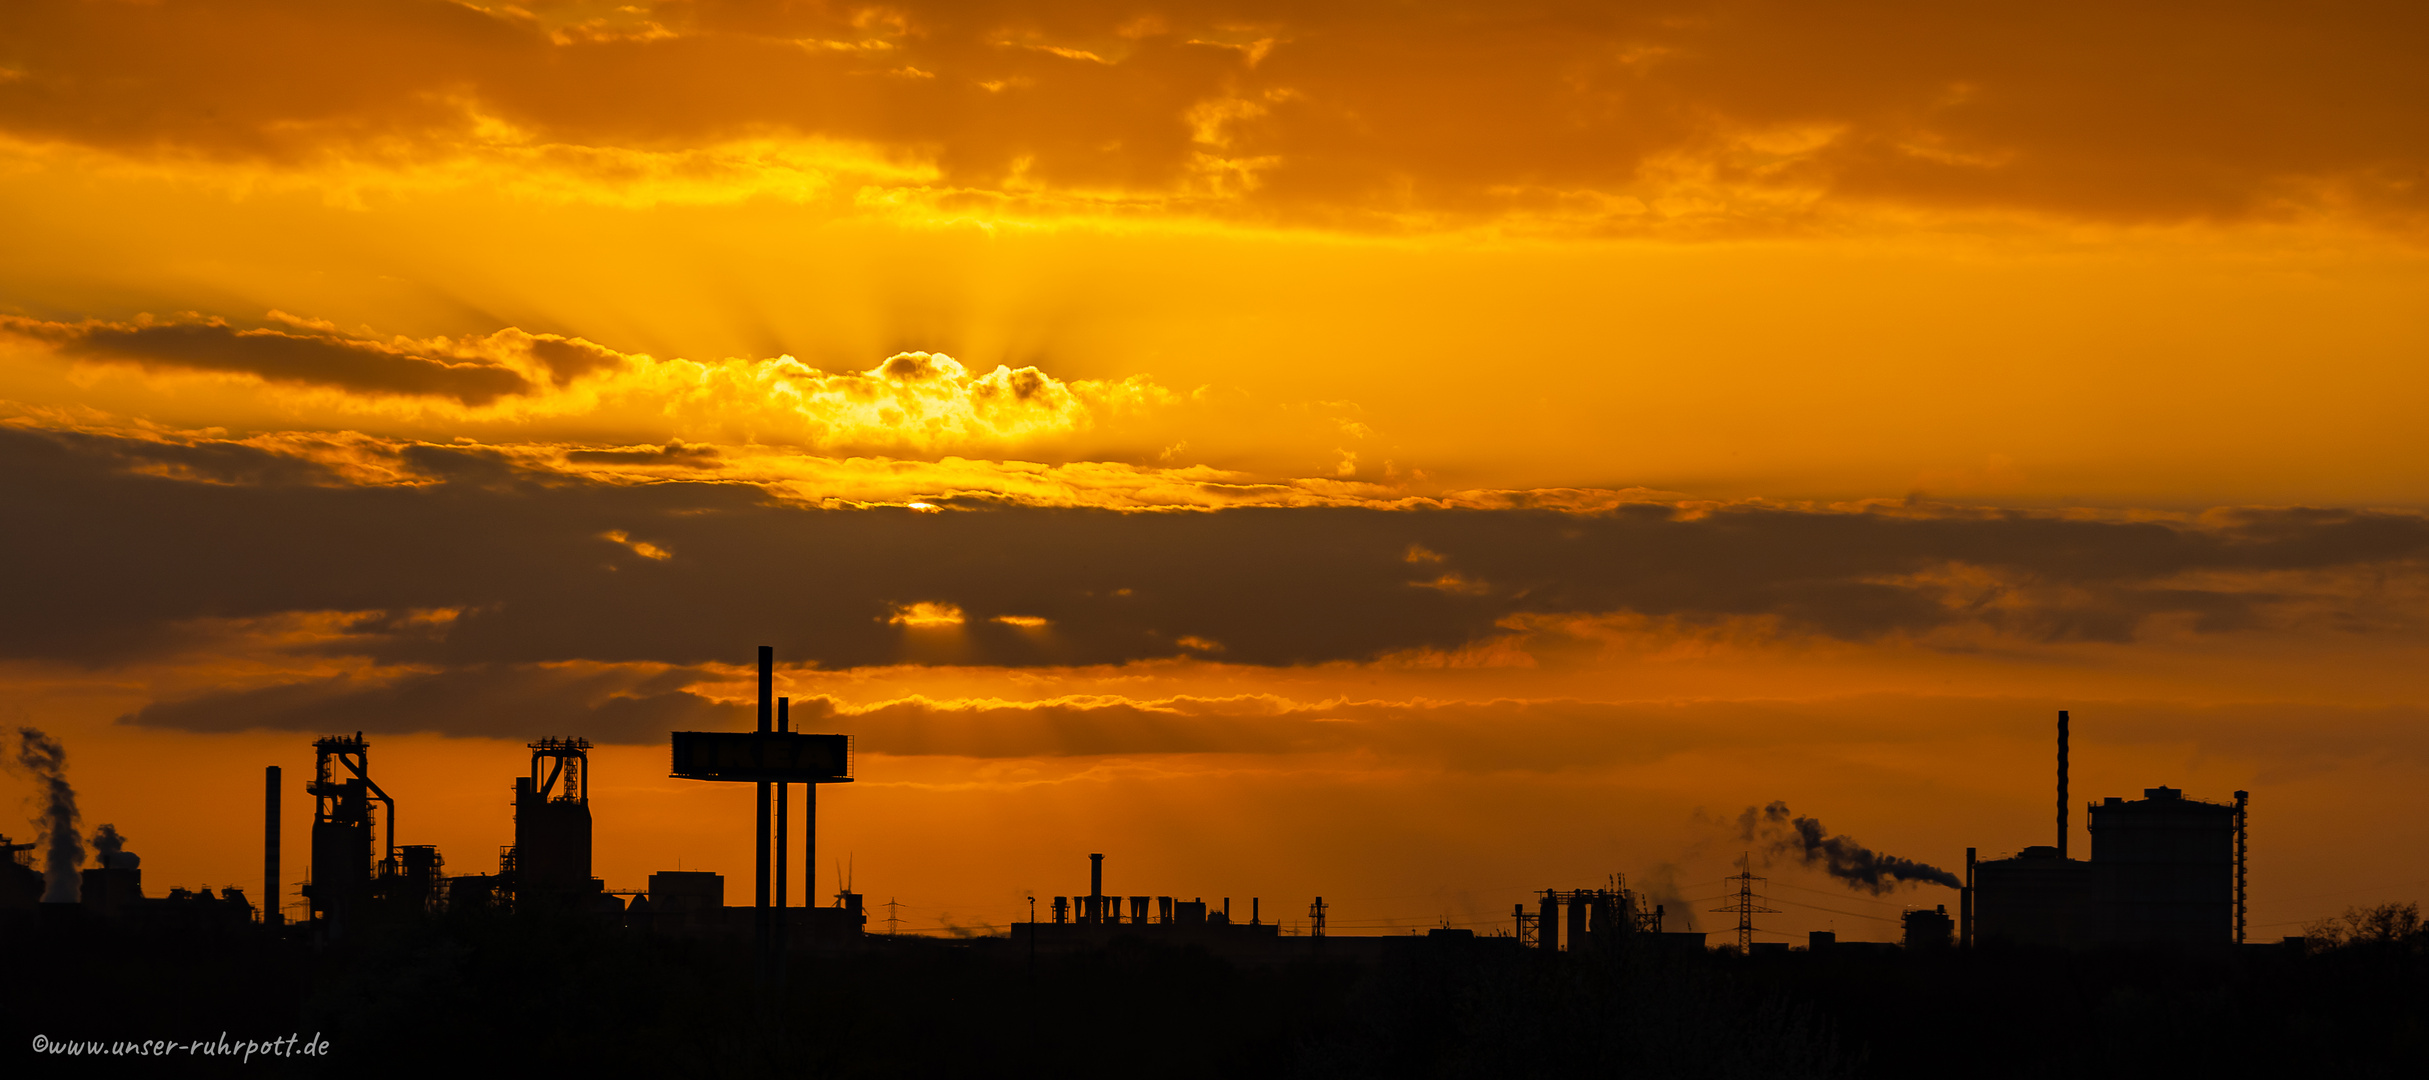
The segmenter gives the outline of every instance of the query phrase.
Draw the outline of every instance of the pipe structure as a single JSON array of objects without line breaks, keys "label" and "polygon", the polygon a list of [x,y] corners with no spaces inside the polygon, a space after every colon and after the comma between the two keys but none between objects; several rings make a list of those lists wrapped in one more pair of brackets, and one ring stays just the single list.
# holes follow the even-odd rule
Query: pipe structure
[{"label": "pipe structure", "polygon": [[1538,943],[1540,948],[1546,951],[1558,951],[1560,938],[1559,917],[1559,902],[1556,891],[1549,889],[1543,891],[1538,915]]},{"label": "pipe structure", "polygon": [[2069,735],[2069,713],[2061,709],[2058,714],[2057,769],[2056,846],[2059,859],[2067,858],[2069,845],[2068,809]]},{"label": "pipe structure", "polygon": [[[774,858],[773,933],[780,983],[784,975],[783,967],[788,954],[789,928],[791,920],[788,909],[788,828],[789,820],[788,807],[789,783],[777,783],[775,787],[774,818]],[[778,733],[789,732],[789,698],[777,698],[775,723]],[[805,902],[809,891],[805,886]]]},{"label": "pipe structure", "polygon": [[1589,904],[1582,892],[1573,892],[1569,898],[1568,917],[1569,950],[1581,951],[1587,946]]},{"label": "pipe structure", "polygon": [[[755,926],[757,941],[764,960],[769,946],[771,923],[769,907],[771,887],[771,784],[759,780],[757,787]],[[758,689],[757,732],[767,734],[771,727],[773,701],[772,686],[773,648],[765,645],[758,647]]]},{"label": "pipe structure", "polygon": [[264,857],[265,877],[262,907],[263,926],[279,927],[283,922],[280,900],[282,894],[280,883],[282,769],[272,764],[265,769],[265,848]]},{"label": "pipe structure", "polygon": [[804,812],[804,906],[815,906],[814,891],[814,879],[816,860],[816,839],[817,806],[819,785],[807,782],[804,786],[803,808]]},{"label": "pipe structure", "polygon": [[[774,843],[774,907],[781,909],[788,906],[789,809],[788,804],[790,783],[779,783],[775,786]],[[789,733],[789,697],[779,697],[776,703],[776,732]],[[778,925],[780,935],[784,926],[783,917],[780,913]],[[805,885],[805,901],[809,891]]]},{"label": "pipe structure", "polygon": [[2238,945],[2245,943],[2247,910],[2246,879],[2248,833],[2247,822],[2249,792],[2242,790],[2234,791],[2235,801],[2235,940]]}]

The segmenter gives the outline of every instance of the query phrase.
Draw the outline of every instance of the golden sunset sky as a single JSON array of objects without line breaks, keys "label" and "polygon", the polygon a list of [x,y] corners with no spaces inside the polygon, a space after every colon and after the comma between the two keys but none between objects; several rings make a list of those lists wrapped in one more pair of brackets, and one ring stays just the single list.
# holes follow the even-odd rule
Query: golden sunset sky
[{"label": "golden sunset sky", "polygon": [[1936,886],[1858,893],[1740,836],[1738,813],[1778,799],[1875,849],[1945,867],[2050,841],[2054,712],[2072,709],[2077,801],[2167,784],[2215,801],[2253,792],[2253,937],[2429,887],[2429,286],[2429,11],[2416,4],[1438,3],[63,2],[15,0],[0,16],[0,719],[60,735],[88,826],[113,822],[145,860],[147,888],[259,883],[260,767],[288,769],[287,867],[304,867],[312,737],[363,730],[407,843],[438,843],[455,873],[491,870],[531,738],[597,741],[598,872],[617,890],[680,864],[750,886],[749,789],[667,779],[666,731],[748,727],[754,646],[770,644],[804,726],[857,735],[859,782],[821,797],[819,896],[835,892],[834,860],[921,931],[1002,927],[1037,897],[1086,891],[1086,853],[1107,852],[1109,892],[1224,898],[1294,920],[1321,893],[1340,933],[1505,923],[1529,891],[1629,878],[1692,908],[1750,847],[1779,907],[1766,929],[1889,940],[1900,907],[1956,902]]}]

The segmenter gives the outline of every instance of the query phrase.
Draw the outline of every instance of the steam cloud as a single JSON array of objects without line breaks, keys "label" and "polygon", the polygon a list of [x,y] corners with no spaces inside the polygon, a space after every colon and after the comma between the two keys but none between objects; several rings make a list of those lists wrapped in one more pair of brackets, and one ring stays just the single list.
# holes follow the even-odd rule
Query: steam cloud
[{"label": "steam cloud", "polygon": [[1650,871],[1634,875],[1631,881],[1646,903],[1662,907],[1665,918],[1678,920],[1676,929],[1693,932],[1699,928],[1694,905],[1685,898],[1677,880],[1678,864],[1664,862],[1657,865]]},{"label": "steam cloud", "polygon": [[77,902],[80,898],[80,868],[87,852],[78,828],[80,817],[73,790],[64,777],[65,748],[55,739],[32,727],[19,727],[16,764],[34,776],[41,808],[35,821],[40,830],[37,842],[44,852],[46,886],[43,902]]},{"label": "steam cloud", "polygon": [[1953,888],[1962,887],[1956,874],[1908,859],[1876,853],[1845,835],[1825,836],[1824,826],[1815,818],[1793,815],[1784,802],[1776,801],[1759,810],[1750,806],[1739,818],[1743,840],[1764,842],[1769,852],[1793,856],[1806,866],[1821,866],[1828,875],[1856,888],[1878,895],[1888,893],[1900,883],[1931,883]]}]

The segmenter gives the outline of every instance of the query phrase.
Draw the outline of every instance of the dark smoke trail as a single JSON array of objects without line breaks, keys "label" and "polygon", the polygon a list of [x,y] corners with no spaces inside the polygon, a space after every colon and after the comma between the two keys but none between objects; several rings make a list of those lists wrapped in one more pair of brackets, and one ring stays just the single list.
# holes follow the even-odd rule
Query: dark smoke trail
[{"label": "dark smoke trail", "polygon": [[135,855],[124,851],[125,838],[116,830],[113,824],[104,823],[98,827],[92,838],[97,864],[102,867],[119,868],[132,868],[139,864]]},{"label": "dark smoke trail", "polygon": [[63,746],[55,739],[32,727],[18,728],[20,742],[15,762],[34,776],[42,808],[36,822],[41,830],[37,842],[44,850],[46,886],[43,902],[76,902],[80,897],[80,869],[85,857],[85,846],[78,830],[80,819],[74,792],[64,777],[65,752]]},{"label": "dark smoke trail", "polygon": [[1961,881],[1953,873],[1900,857],[1877,854],[1844,835],[1825,837],[1823,825],[1815,818],[1792,815],[1784,802],[1775,801],[1760,810],[1750,807],[1739,817],[1744,840],[1766,842],[1770,851],[1793,856],[1807,866],[1820,865],[1830,877],[1877,895],[1888,893],[1900,883],[1931,883],[1953,888],[1961,888]]}]

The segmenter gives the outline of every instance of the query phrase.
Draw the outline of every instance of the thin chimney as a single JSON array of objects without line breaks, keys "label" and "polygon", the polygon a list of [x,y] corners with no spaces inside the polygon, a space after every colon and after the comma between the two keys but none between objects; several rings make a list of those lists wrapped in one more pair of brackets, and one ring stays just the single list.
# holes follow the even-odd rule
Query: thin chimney
[{"label": "thin chimney", "polygon": [[2069,775],[2069,714],[2065,709],[2058,712],[2057,770],[2056,845],[2058,857],[2063,859],[2068,857],[2069,838],[2068,789]]},{"label": "thin chimney", "polygon": [[1966,850],[1966,870],[1961,894],[1959,943],[1969,948],[1974,944],[1974,906],[1975,874],[1977,863],[1977,849],[1969,846]]}]

